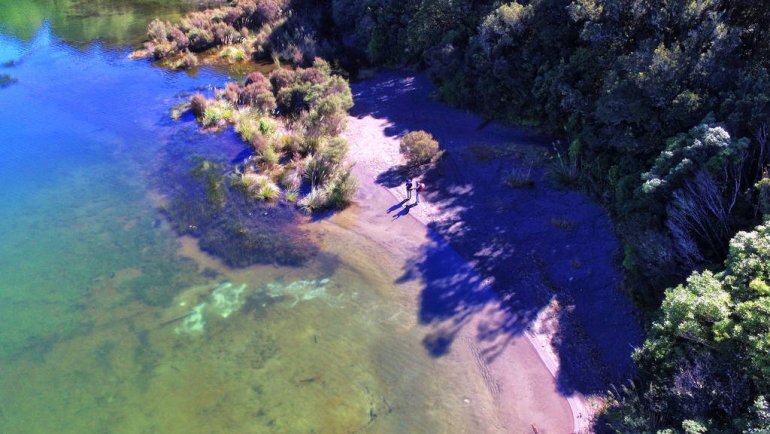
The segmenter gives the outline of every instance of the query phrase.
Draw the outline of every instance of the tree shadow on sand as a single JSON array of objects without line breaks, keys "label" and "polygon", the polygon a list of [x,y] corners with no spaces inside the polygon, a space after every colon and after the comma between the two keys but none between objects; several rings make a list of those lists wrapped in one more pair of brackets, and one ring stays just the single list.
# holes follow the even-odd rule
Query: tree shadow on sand
[{"label": "tree shadow on sand", "polygon": [[[550,306],[556,317],[554,346],[561,365],[556,382],[564,395],[604,393],[613,383],[621,383],[633,374],[631,349],[641,342],[641,332],[630,301],[618,291],[621,279],[617,264],[619,246],[610,221],[602,209],[578,192],[559,191],[551,187],[536,167],[532,173],[534,185],[524,188],[511,188],[502,182],[508,172],[525,163],[510,157],[481,160],[473,155],[472,146],[482,144],[491,148],[506,146],[511,143],[539,146],[549,142],[524,130],[506,128],[436,102],[430,98],[432,87],[426,77],[393,72],[382,74],[373,80],[352,85],[356,103],[352,113],[358,117],[368,116],[388,120],[387,136],[399,136],[408,131],[422,129],[434,135],[446,152],[445,157],[422,177],[427,186],[424,198],[438,207],[448,218],[430,225],[431,241],[418,252],[397,282],[416,280],[421,282],[419,321],[434,330],[423,340],[426,351],[436,358],[449,353],[458,334],[474,315],[502,299],[511,313],[494,323],[483,323],[475,332],[484,356],[491,359],[532,324],[539,313]],[[394,167],[379,175],[377,182],[386,187],[396,187],[404,182],[402,167]]]}]

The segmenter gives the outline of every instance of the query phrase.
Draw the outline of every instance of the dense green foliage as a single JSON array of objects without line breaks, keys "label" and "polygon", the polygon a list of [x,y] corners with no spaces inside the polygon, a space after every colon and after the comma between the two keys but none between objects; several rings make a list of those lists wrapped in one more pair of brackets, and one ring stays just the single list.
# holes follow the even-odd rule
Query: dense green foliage
[{"label": "dense green foliage", "polygon": [[[695,267],[718,264],[724,257],[730,235],[757,222],[755,185],[768,162],[766,121],[770,105],[770,76],[767,69],[769,11],[748,1],[729,2],[720,0],[648,2],[639,0],[536,0],[513,2],[426,0],[413,2],[332,0],[333,15],[337,23],[373,62],[394,64],[409,63],[424,66],[439,85],[439,94],[448,102],[469,107],[492,118],[533,125],[567,140],[568,167],[575,167],[582,186],[604,200],[617,222],[626,247],[624,264],[638,300],[646,306],[657,306],[664,288],[682,280]],[[699,151],[700,135],[718,131],[730,151],[710,161],[717,148]],[[660,165],[672,164],[676,158],[681,165],[665,178],[655,177]],[[689,203],[705,190],[716,203]],[[714,227],[705,231],[690,227],[694,218]],[[652,193],[646,188],[662,181],[666,186]],[[719,168],[720,157],[729,163]]]},{"label": "dense green foliage", "polygon": [[413,131],[403,136],[400,142],[400,151],[406,158],[408,166],[419,166],[432,162],[440,156],[439,143],[434,139],[432,135],[424,131]]},{"label": "dense green foliage", "polygon": [[706,271],[693,273],[683,285],[667,290],[658,321],[654,322],[646,343],[633,354],[645,383],[640,389],[628,388],[614,395],[613,407],[609,412],[610,425],[620,432],[652,432],[665,429],[689,432],[736,432],[757,433],[770,431],[770,408],[767,401],[770,396],[770,225],[763,225],[750,232],[739,232],[731,241],[724,271],[717,273]]}]

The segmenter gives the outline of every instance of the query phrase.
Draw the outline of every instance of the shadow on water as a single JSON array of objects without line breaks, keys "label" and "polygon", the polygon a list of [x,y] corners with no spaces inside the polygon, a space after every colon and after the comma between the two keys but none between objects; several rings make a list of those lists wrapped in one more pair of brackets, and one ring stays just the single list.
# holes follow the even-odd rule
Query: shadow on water
[{"label": "shadow on water", "polygon": [[[622,382],[634,372],[630,355],[633,347],[641,343],[641,333],[630,302],[618,289],[622,278],[616,266],[619,246],[610,221],[601,208],[577,192],[558,191],[550,187],[539,169],[534,169],[534,187],[511,189],[502,181],[519,162],[513,157],[478,159],[471,151],[473,146],[499,147],[513,144],[540,148],[547,140],[523,130],[504,127],[432,100],[430,93],[433,87],[425,76],[387,71],[373,80],[352,85],[356,103],[352,115],[359,117],[370,116],[388,121],[385,134],[394,137],[419,128],[430,132],[441,144],[446,153],[440,163],[421,178],[427,186],[425,197],[450,218],[429,226],[432,240],[413,259],[399,282],[418,279],[423,285],[420,301],[419,321],[435,326],[435,331],[424,339],[424,346],[431,355],[438,357],[447,353],[458,333],[474,315],[495,300],[489,286],[504,300],[512,313],[499,323],[481,325],[476,337],[484,343],[486,357],[493,358],[514,338],[531,326],[538,314],[549,306],[558,318],[554,344],[561,366],[557,381],[561,393],[603,393],[611,384]],[[386,187],[394,187],[404,183],[403,167],[394,167],[379,175],[377,182]]]}]

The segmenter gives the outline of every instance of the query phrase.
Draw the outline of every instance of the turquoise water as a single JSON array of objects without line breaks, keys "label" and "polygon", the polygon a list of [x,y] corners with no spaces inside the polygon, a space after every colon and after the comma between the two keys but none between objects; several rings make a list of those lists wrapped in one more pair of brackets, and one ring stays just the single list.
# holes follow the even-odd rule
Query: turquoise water
[{"label": "turquoise water", "polygon": [[45,25],[27,41],[0,33],[0,72],[18,80],[0,90],[0,342],[0,433],[178,432],[472,432],[465,423],[479,423],[475,413],[466,409],[468,389],[459,385],[462,374],[425,353],[415,313],[415,286],[393,284],[401,271],[373,265],[387,254],[361,237],[339,230],[317,235],[326,249],[302,267],[255,266],[235,270],[200,251],[194,239],[176,236],[157,208],[164,201],[162,184],[176,181],[163,175],[183,149],[231,160],[244,150],[232,134],[200,134],[194,121],[170,121],[169,110],[184,94],[228,81],[221,73],[204,70],[194,76],[162,70],[144,61],[128,60],[128,49],[108,49],[99,44],[76,48],[61,40]]}]

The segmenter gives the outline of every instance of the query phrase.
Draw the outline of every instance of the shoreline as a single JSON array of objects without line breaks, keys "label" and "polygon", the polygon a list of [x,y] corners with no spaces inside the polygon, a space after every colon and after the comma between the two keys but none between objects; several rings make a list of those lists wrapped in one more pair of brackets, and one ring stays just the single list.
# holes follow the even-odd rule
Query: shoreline
[{"label": "shoreline", "polygon": [[[503,429],[508,430],[521,428],[510,424],[520,422],[515,417],[523,407],[542,405],[547,401],[563,400],[571,415],[569,432],[577,433],[590,432],[591,411],[584,397],[577,393],[567,396],[560,394],[556,382],[560,364],[550,343],[550,337],[541,331],[547,328],[544,323],[548,315],[542,315],[521,334],[505,337],[494,359],[489,362],[480,356],[478,346],[490,344],[474,332],[498,324],[505,324],[513,313],[506,308],[499,294],[494,292],[487,277],[482,275],[444,240],[430,229],[429,224],[441,218],[442,212],[423,199],[419,206],[411,208],[407,214],[393,218],[394,212],[378,211],[385,217],[362,229],[370,239],[382,243],[395,232],[414,231],[413,221],[425,232],[425,237],[440,245],[439,249],[451,251],[470,272],[479,275],[481,290],[494,293],[493,299],[473,315],[454,336],[454,340],[462,342],[463,348],[451,351],[469,352],[475,360],[478,375],[487,378]],[[345,135],[350,145],[348,160],[356,163],[354,173],[359,181],[358,206],[372,212],[374,207],[384,210],[394,207],[389,198],[401,202],[405,197],[401,187],[388,188],[377,183],[378,177],[393,166],[401,163],[397,138],[384,133],[389,126],[387,122],[370,116],[360,117],[349,116]],[[542,402],[531,402],[522,406],[520,381],[524,373],[536,380],[534,386],[528,383],[529,391]],[[552,421],[559,421],[559,408],[541,408],[520,412],[526,414],[539,414]],[[412,259],[402,246],[396,253],[406,264]],[[565,432],[564,420],[555,424],[560,427],[545,432]],[[533,423],[526,428],[531,430],[540,429]],[[386,234],[382,233],[381,223],[387,225]],[[546,375],[552,384],[544,384]],[[542,394],[549,395],[547,400]]]}]

